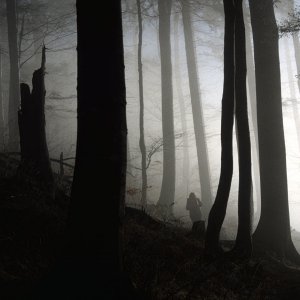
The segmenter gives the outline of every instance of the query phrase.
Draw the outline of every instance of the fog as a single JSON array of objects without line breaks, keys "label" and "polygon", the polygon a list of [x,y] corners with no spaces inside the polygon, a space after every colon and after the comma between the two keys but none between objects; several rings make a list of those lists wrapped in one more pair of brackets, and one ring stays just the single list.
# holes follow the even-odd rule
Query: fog
[{"label": "fog", "polygon": [[[219,180],[221,147],[220,148],[221,105],[223,81],[223,15],[215,12],[207,6],[203,4],[202,9],[193,13],[194,38],[196,47],[198,73],[202,99],[212,184],[213,196],[216,195]],[[173,10],[171,18],[171,38],[172,48],[175,133],[182,133],[178,100],[178,79],[174,71],[178,64],[180,68],[180,78],[186,111],[188,127],[187,134],[189,141],[190,171],[189,176],[189,187],[180,189],[180,183],[182,179],[182,163],[183,157],[182,142],[179,138],[176,143],[176,193],[174,209],[175,213],[186,225],[190,226],[189,215],[185,208],[187,196],[191,192],[195,192],[199,197],[200,191],[196,149],[195,145],[185,52],[184,40],[181,16],[179,16],[179,28],[177,37],[175,35],[175,21],[177,12]],[[280,41],[280,59],[281,65],[282,99],[286,148],[288,177],[289,201],[291,227],[300,232],[300,186],[299,182],[300,174],[300,151],[296,128],[299,124],[295,119],[291,102],[296,96],[297,102],[297,109],[299,109],[299,92],[294,49],[291,37],[282,37]],[[154,139],[162,136],[161,127],[160,63],[158,39],[157,34],[159,18],[144,16],[143,25],[143,64],[145,107],[145,130],[146,146],[150,147]],[[129,188],[141,188],[140,176],[141,172],[135,168],[140,168],[140,159],[138,123],[139,106],[137,52],[137,45],[138,44],[136,13],[124,15],[124,36],[126,67],[128,131],[130,150],[129,164],[135,177],[128,175],[127,180]],[[224,225],[234,237],[237,226],[238,161],[236,143],[234,139],[234,173],[231,191]],[[159,198],[162,176],[162,152],[157,152],[148,171],[148,202],[155,204]],[[283,3],[277,6],[276,14],[278,25],[287,17],[287,9]],[[256,186],[253,186],[253,195],[255,215],[254,226],[256,226],[259,216]],[[140,199],[140,192],[133,195],[128,195],[127,201],[138,206]],[[175,62],[174,49],[177,38],[179,47],[179,60]],[[252,119],[249,115],[252,143],[254,143],[254,136]],[[244,13],[249,14],[248,7]],[[252,113],[249,105],[249,113]]]},{"label": "fog", "polygon": [[[37,28],[34,33],[39,35],[38,40],[39,46],[44,42],[46,46],[47,63],[46,88],[47,92],[46,109],[47,133],[50,156],[57,159],[62,151],[65,157],[74,157],[76,141],[76,82],[77,78],[76,57],[76,24],[74,0],[54,1],[37,1],[44,6],[33,15],[30,11],[30,6],[34,1],[18,0],[18,5],[23,8],[18,11],[19,27],[20,32],[22,16],[24,16],[25,29],[29,32],[24,38],[22,46],[23,52],[20,61],[24,61],[35,53],[32,44],[34,37],[30,30]],[[221,10],[215,10],[206,3],[193,11],[192,20],[198,72],[204,118],[213,196],[214,199],[217,190],[220,170],[220,135],[221,105],[223,82],[223,50],[224,20],[221,1]],[[200,188],[196,148],[194,134],[182,22],[182,18],[176,6],[171,13],[171,38],[173,71],[174,121],[176,140],[176,184],[174,213],[187,227],[192,225],[185,207],[186,199],[191,191],[200,197]],[[123,0],[123,24],[126,82],[128,139],[128,148],[127,201],[128,205],[140,207],[141,189],[141,156],[139,148],[139,105],[137,51],[138,29],[135,1]],[[299,92],[294,49],[291,37],[280,38],[280,52],[282,91],[282,99],[287,161],[290,219],[292,228],[300,232],[300,143],[296,128],[300,126],[293,110],[292,99],[297,98],[297,111],[299,111]],[[161,98],[160,57],[158,39],[158,27],[157,6],[143,12],[143,40],[142,55],[144,82],[145,143],[148,151],[154,142],[162,138],[161,113]],[[148,204],[156,204],[159,197],[162,179],[162,147],[153,155],[148,171]],[[234,138],[234,174],[224,227],[234,236],[237,225],[237,205],[238,177],[237,146]],[[8,47],[4,11],[2,5],[1,34],[1,50],[3,54],[3,91],[5,99],[8,99],[8,84],[9,76]],[[35,57],[27,61],[20,70],[21,81],[30,83],[32,74],[39,64],[40,50]],[[189,145],[188,150],[190,162],[188,185],[182,187],[183,175],[183,151],[182,134],[187,135]],[[278,24],[288,16],[287,8],[283,2],[277,5],[276,14]],[[259,217],[259,200],[254,179],[253,194],[255,216],[254,223],[256,225]],[[180,115],[180,100],[183,100],[186,109],[187,131],[183,133]],[[64,18],[63,22],[59,23],[60,29],[52,29],[53,23]],[[252,143],[254,140],[252,118],[249,116]],[[178,46],[178,59],[175,59],[174,49]],[[184,98],[179,100],[179,85]],[[249,13],[246,3],[245,13],[247,17]],[[249,104],[249,114],[253,113]],[[71,167],[67,172],[72,175]],[[29,10],[24,9],[28,4]],[[53,168],[58,169],[54,163]],[[300,4],[297,0],[296,5]]]}]

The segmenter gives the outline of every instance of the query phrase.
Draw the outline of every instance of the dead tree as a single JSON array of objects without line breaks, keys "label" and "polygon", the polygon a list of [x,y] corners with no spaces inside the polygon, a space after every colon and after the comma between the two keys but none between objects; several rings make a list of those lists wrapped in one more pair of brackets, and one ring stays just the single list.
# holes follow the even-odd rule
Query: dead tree
[{"label": "dead tree", "polygon": [[21,86],[21,108],[18,114],[20,137],[21,159],[20,169],[24,172],[33,176],[40,181],[46,184],[49,188],[53,189],[53,175],[50,162],[48,149],[47,145],[45,125],[45,94],[46,94],[44,81],[46,57],[45,54],[45,46],[42,52],[42,60],[41,67],[33,73],[32,84],[32,90],[30,93],[30,88],[28,84],[22,83]]}]

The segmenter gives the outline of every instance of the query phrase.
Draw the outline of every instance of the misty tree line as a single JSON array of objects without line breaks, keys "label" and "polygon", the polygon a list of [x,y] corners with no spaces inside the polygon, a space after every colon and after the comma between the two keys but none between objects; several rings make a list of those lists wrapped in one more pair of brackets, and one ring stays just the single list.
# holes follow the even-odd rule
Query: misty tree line
[{"label": "misty tree line", "polygon": [[[253,235],[251,231],[251,165],[250,142],[247,109],[246,78],[246,40],[243,19],[242,0],[224,0],[225,25],[224,48],[224,85],[222,103],[222,123],[221,134],[222,150],[221,173],[217,196],[209,217],[205,246],[207,254],[213,257],[219,253],[218,240],[219,232],[225,213],[232,176],[232,131],[234,118],[236,119],[239,153],[239,169],[240,183],[239,206],[239,225],[236,246],[233,251],[234,255],[251,255],[252,249],[252,237],[254,249],[277,254],[281,258],[287,258],[299,262],[299,258],[291,240],[288,205],[285,147],[282,114],[280,72],[278,42],[279,35],[274,12],[274,4],[272,0],[261,1],[251,0],[249,2],[253,39],[257,104],[257,123],[258,145],[260,162],[261,198],[261,217],[257,228]],[[172,113],[172,85],[170,73],[172,69],[170,58],[170,14],[172,1],[167,0],[160,0],[158,4],[160,22],[158,26],[167,26],[167,28],[159,28],[161,63],[166,69],[161,72],[167,72],[165,79],[162,75],[162,100],[167,109]],[[81,126],[79,130],[78,150],[81,145],[81,151],[77,153],[77,162],[81,159],[81,168],[86,168],[92,164],[83,164],[83,161],[90,162],[89,152],[86,148],[89,143],[99,148],[99,152],[103,149],[88,132],[96,128],[97,121],[88,119],[86,113],[90,113],[90,117],[95,116],[95,111],[83,105],[79,114]],[[124,99],[125,101],[123,63],[119,61],[122,72],[118,72],[119,77],[114,77],[114,84],[119,84],[119,105],[115,107],[117,113],[117,107],[123,111],[118,113],[119,121],[118,133],[122,142],[117,146],[119,150],[123,149],[122,161],[126,161],[126,121]],[[164,147],[169,143],[164,158],[171,159],[167,163],[174,163],[174,139],[162,142]],[[169,116],[162,128],[174,138],[173,125],[173,116]],[[87,95],[86,102],[101,111],[101,104],[97,103],[87,89],[80,99]],[[96,82],[91,82],[82,76],[79,68],[79,85],[86,82],[86,87],[91,88]],[[117,212],[120,203],[116,198],[109,208],[111,212]],[[121,194],[124,201],[125,185],[121,179],[118,183],[118,193],[122,190]],[[107,138],[113,136],[117,128],[110,124],[114,131],[110,131],[110,136],[104,135],[103,126],[97,129]],[[108,159],[104,164],[105,171],[112,175],[111,165],[107,163]],[[121,41],[121,13],[118,17],[119,32],[119,41]],[[93,169],[83,172],[87,177],[98,169]],[[122,48],[122,43],[111,43],[111,47]],[[118,169],[123,171],[123,180],[125,176],[125,165],[119,165]],[[89,184],[86,179],[80,178],[86,185],[81,186],[81,191]],[[85,54],[91,59],[85,63],[93,62],[90,50]],[[109,124],[110,118],[103,117],[105,125]],[[106,101],[110,96],[105,94],[103,101],[108,105]],[[88,45],[88,34],[86,39],[81,40]],[[108,110],[113,114],[112,107],[108,106]],[[115,270],[117,272],[122,268],[118,265]],[[97,182],[92,181],[92,185],[94,189]],[[78,63],[85,71],[85,65]],[[108,241],[112,238],[104,234]],[[91,216],[89,211],[85,216]],[[115,230],[115,237],[119,236]],[[175,175],[171,174],[172,181]],[[78,166],[78,179],[80,169]],[[167,151],[172,151],[168,156]],[[161,197],[158,202],[163,202]],[[169,138],[163,135],[163,139]],[[98,167],[103,166],[99,163]],[[173,165],[171,170],[175,169]]]},{"label": "misty tree line", "polygon": [[[179,72],[176,64],[173,71],[171,60],[172,52],[170,39],[171,15],[176,14],[175,20],[179,23],[179,15],[181,15],[184,37],[187,67],[195,137],[196,143],[200,183],[205,219],[209,214],[206,242],[207,253],[214,255],[220,251],[218,244],[220,230],[225,217],[233,172],[232,138],[234,119],[236,124],[239,163],[238,230],[235,251],[244,254],[252,252],[252,238],[255,249],[274,252],[281,256],[298,260],[298,256],[291,240],[288,201],[285,143],[284,139],[278,41],[279,37],[273,1],[250,1],[246,4],[241,1],[223,1],[225,14],[224,77],[221,129],[221,143],[222,147],[220,179],[215,202],[212,198],[209,163],[200,89],[198,83],[198,77],[191,12],[199,11],[208,5],[218,14],[222,14],[222,1],[217,1],[148,1],[124,1],[125,13],[137,14],[138,26],[138,54],[139,94],[140,108],[139,117],[141,164],[142,181],[141,186],[141,206],[147,208],[147,147],[145,143],[144,122],[144,96],[142,55],[143,35],[143,28],[149,21],[149,17],[158,17],[158,35],[160,51],[161,77],[163,160],[163,172],[161,190],[157,206],[171,215],[174,202],[175,184],[175,160],[174,115],[172,72]],[[257,197],[261,199],[261,214],[257,229],[252,234],[253,203],[252,180],[256,189]],[[250,146],[246,84],[249,88],[249,101],[254,132],[254,140]],[[299,37],[293,33],[293,41],[297,66],[299,66]],[[187,149],[185,118],[181,116],[184,148]],[[297,16],[293,1],[289,1],[287,7],[280,8],[294,13],[294,21]],[[295,98],[293,104],[297,133],[299,133],[297,118],[298,111]],[[185,165],[181,171],[187,175],[188,155],[184,154]],[[176,57],[178,51],[175,40],[174,52]],[[250,15],[245,14],[247,5],[249,5]],[[253,166],[254,178],[251,178],[251,163]],[[184,108],[181,103],[180,113],[184,115]],[[246,78],[246,64],[249,69]],[[291,28],[294,33],[299,28]],[[285,28],[281,26],[281,34]],[[251,162],[251,147],[253,156]],[[296,19],[294,26],[298,24]]]},{"label": "misty tree line", "polygon": [[30,82],[33,72],[41,63],[42,49],[45,44],[47,53],[63,51],[75,48],[73,36],[77,33],[74,31],[75,17],[74,9],[72,1],[50,1],[52,2],[36,0],[28,1],[24,0],[12,1],[0,0],[0,13],[1,17],[0,28],[0,32],[1,38],[0,43],[1,67],[0,71],[1,77],[1,99],[0,120],[1,150],[14,152],[19,151],[18,111],[20,103],[20,82]]},{"label": "misty tree line", "polygon": [[[44,78],[46,70],[46,53],[67,51],[74,48],[75,18],[74,3],[70,1],[61,2],[57,1],[46,2],[37,0],[27,1],[7,1],[1,0],[0,5],[1,22],[0,27],[0,75],[1,79],[0,90],[0,130],[1,140],[0,147],[1,151],[10,154],[16,154],[20,152],[21,160],[19,171],[38,178],[49,191],[53,198],[55,189],[46,137],[45,120],[45,100],[46,92]],[[51,161],[60,162],[60,174],[64,173],[63,167],[65,158],[59,160],[51,159]],[[32,83],[32,91],[27,83]]]}]

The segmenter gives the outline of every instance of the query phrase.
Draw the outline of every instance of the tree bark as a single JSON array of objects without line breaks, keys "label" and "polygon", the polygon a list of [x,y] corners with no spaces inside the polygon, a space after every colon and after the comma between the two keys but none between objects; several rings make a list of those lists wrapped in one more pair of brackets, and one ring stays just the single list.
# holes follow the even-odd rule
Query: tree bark
[{"label": "tree bark", "polygon": [[190,160],[189,157],[189,146],[187,125],[186,114],[186,107],[182,90],[181,70],[180,65],[179,41],[179,34],[178,30],[179,26],[179,14],[175,14],[174,17],[174,51],[175,67],[174,69],[176,85],[180,115],[182,131],[183,135],[182,140],[183,155],[182,168],[182,176],[181,189],[185,196],[188,197],[189,185]]},{"label": "tree bark", "polygon": [[173,105],[172,76],[171,50],[170,33],[170,20],[172,0],[161,0],[158,2],[159,20],[159,39],[161,63],[161,84],[162,106],[162,122],[163,144],[163,175],[160,195],[158,203],[163,213],[168,215],[172,214],[175,194],[175,143],[174,128]]},{"label": "tree bark", "polygon": [[234,118],[234,37],[234,29],[235,17],[233,1],[231,0],[223,0],[225,17],[224,53],[224,78],[222,104],[221,127],[221,170],[218,188],[215,200],[208,217],[207,231],[205,241],[205,254],[208,256],[213,257],[219,253],[219,234],[225,217],[227,205],[231,184],[233,172],[233,157],[232,138]]},{"label": "tree bark", "polygon": [[[126,180],[127,136],[125,86],[124,61],[122,31],[121,4],[120,0],[102,2],[102,8],[107,18],[99,18],[98,10],[91,10],[90,3],[82,0],[77,0],[78,64],[78,127],[76,157],[74,179],[72,187],[69,226],[69,250],[66,256],[70,263],[71,283],[78,298],[125,299],[130,298],[122,286],[121,274],[123,270],[122,261],[122,225],[124,213],[124,205]],[[94,40],[97,35],[101,38],[101,47],[95,47]],[[103,176],[99,177],[99,171]]]},{"label": "tree bark", "polygon": [[197,66],[193,35],[190,12],[190,6],[187,2],[182,2],[182,13],[184,33],[186,54],[189,79],[190,94],[191,98],[192,110],[193,119],[197,153],[199,177],[201,188],[201,200],[203,204],[203,213],[204,219],[206,219],[212,204],[212,197],[210,177],[209,162],[205,132],[205,125],[203,113],[201,96],[199,90]]},{"label": "tree bark", "polygon": [[19,142],[18,119],[18,111],[20,103],[20,91],[19,68],[18,50],[17,37],[17,31],[16,8],[16,0],[6,0],[7,19],[8,33],[9,54],[10,60],[10,72],[9,95],[9,103],[8,122],[9,134],[8,149],[11,151],[18,151],[19,147]]},{"label": "tree bark", "polygon": [[145,140],[144,133],[144,102],[143,79],[143,75],[142,56],[143,34],[142,18],[141,9],[141,5],[140,0],[136,0],[138,16],[138,63],[139,85],[139,98],[140,102],[139,123],[140,136],[139,145],[141,153],[141,160],[142,182],[142,188],[141,201],[142,209],[145,210],[147,205],[147,161]]},{"label": "tree bark", "polygon": [[2,49],[0,44],[0,151],[4,151],[5,147],[5,140],[4,136],[5,132],[4,123],[4,119],[3,102],[3,97],[2,80],[3,82],[2,73]]},{"label": "tree bark", "polygon": [[257,114],[260,164],[261,196],[261,216],[256,230],[253,237],[254,245],[256,249],[273,252],[282,257],[289,255],[295,255],[295,251],[291,239],[288,200],[286,157],[281,100],[281,91],[280,70],[278,40],[278,30],[274,14],[273,1],[271,0],[262,1],[258,0],[251,0],[249,1],[253,33],[256,83],[257,105]]}]

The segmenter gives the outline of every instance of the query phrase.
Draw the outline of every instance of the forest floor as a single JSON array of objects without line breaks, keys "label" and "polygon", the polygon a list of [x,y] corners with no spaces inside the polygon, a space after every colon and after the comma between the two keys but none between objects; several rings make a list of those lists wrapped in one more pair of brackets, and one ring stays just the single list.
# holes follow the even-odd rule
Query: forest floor
[{"label": "forest floor", "polygon": [[[127,208],[126,212],[124,234],[124,264],[134,286],[150,299],[275,299],[300,299],[300,269],[293,267],[288,267],[271,256],[243,261],[236,261],[228,259],[222,259],[212,262],[206,261],[203,256],[204,241],[176,222],[171,224],[157,220],[137,209]],[[41,277],[47,273],[59,255],[62,248],[69,199],[62,190],[67,191],[67,187],[60,185],[55,201],[49,202],[33,181],[25,182],[6,170],[14,170],[16,165],[12,161],[0,158],[0,299],[26,299]],[[144,296],[141,300],[147,300]]]},{"label": "forest floor", "polygon": [[[126,268],[129,272],[134,285],[151,299],[277,299],[300,299],[300,269],[286,262],[284,263],[269,255],[262,257],[245,260],[236,260],[224,257],[216,261],[208,261],[203,257],[204,244],[203,237],[193,234],[190,230],[177,225],[155,220],[141,211],[131,208],[127,208],[125,227],[125,251],[124,255]],[[231,242],[223,242],[223,249],[229,250]]]}]

